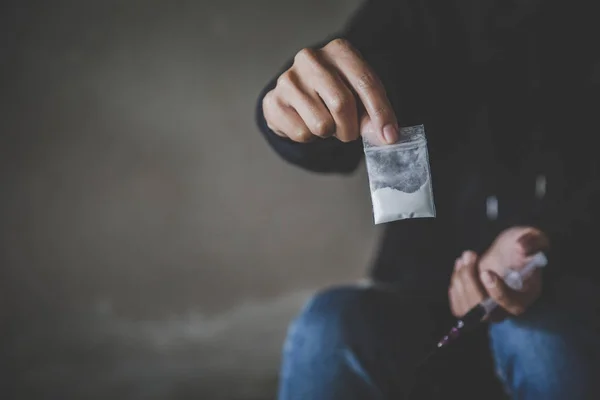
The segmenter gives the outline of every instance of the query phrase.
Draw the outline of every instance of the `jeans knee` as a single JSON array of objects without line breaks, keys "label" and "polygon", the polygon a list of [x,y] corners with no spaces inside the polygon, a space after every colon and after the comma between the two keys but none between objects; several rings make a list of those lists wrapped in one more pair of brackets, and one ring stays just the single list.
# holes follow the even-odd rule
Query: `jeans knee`
[{"label": "jeans knee", "polygon": [[[371,287],[340,287],[321,292],[311,299],[290,326],[286,341],[281,369],[279,395],[281,399],[384,398],[401,398],[407,387],[407,379],[411,379],[416,364],[430,348],[431,343],[423,333],[431,330],[431,320],[425,309],[421,309],[415,299],[394,291]],[[425,331],[407,329],[407,321],[411,321],[409,327],[418,326]]]},{"label": "jeans knee", "polygon": [[340,349],[346,346],[353,325],[357,324],[364,305],[366,295],[363,289],[348,287],[342,287],[325,290],[317,294],[310,299],[290,326],[286,343],[286,352],[302,346],[302,352],[307,356],[311,354],[317,355],[322,354],[324,350]]},{"label": "jeans knee", "polygon": [[490,329],[491,344],[499,376],[515,399],[556,399],[571,398],[576,399],[585,398],[593,383],[588,379],[589,373],[581,348],[578,343],[577,333],[570,330],[568,324],[564,323],[550,310],[539,307],[518,318],[508,319],[500,323],[492,325]]},{"label": "jeans knee", "polygon": [[362,324],[361,320],[365,303],[369,296],[365,289],[354,287],[341,287],[324,291],[311,298],[290,326],[283,353],[283,362],[281,368],[279,394],[280,399],[300,399],[351,398],[355,396],[362,398],[372,398],[369,375],[365,372],[351,349],[353,342],[359,339],[353,327]]}]

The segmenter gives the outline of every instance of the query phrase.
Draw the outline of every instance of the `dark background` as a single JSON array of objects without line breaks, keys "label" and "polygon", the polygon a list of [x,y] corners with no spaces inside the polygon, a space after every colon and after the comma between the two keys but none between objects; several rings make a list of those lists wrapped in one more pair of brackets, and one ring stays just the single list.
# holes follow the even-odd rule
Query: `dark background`
[{"label": "dark background", "polygon": [[254,105],[258,92],[284,61],[300,49],[339,29],[359,0],[185,1],[163,0],[77,1],[3,1],[0,10],[0,347],[2,399],[273,399],[280,351],[287,323],[310,294],[321,287],[362,277],[373,252],[378,232],[373,226],[364,167],[352,178],[315,176],[284,164],[264,143],[253,123]]}]

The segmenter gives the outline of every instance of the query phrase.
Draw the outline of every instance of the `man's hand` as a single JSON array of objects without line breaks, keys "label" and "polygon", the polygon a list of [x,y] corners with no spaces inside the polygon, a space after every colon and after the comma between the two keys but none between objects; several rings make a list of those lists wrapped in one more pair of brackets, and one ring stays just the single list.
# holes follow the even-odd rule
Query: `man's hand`
[{"label": "man's hand", "polygon": [[541,270],[537,269],[530,277],[525,280],[522,289],[518,291],[513,290],[507,287],[501,278],[507,274],[509,269],[519,270],[525,266],[537,252],[545,250],[549,247],[548,239],[541,231],[530,227],[513,227],[502,232],[495,240],[481,258],[479,265],[480,276],[488,291],[503,309],[514,315],[521,315],[541,294],[542,287]]},{"label": "man's hand", "polygon": [[266,95],[263,101],[263,112],[269,128],[279,135],[297,142],[307,142],[319,137],[323,138],[333,136],[344,142],[354,141],[362,133],[368,135],[368,139],[375,144],[394,143],[398,138],[398,127],[397,120],[381,82],[357,51],[344,39],[335,39],[319,50],[303,49],[295,57],[293,66],[280,76],[276,87]]},{"label": "man's hand", "polygon": [[503,231],[494,241],[482,257],[481,264],[482,269],[491,271],[501,276],[507,273],[509,268],[518,269],[522,268],[531,258],[531,256],[540,251],[546,250],[549,246],[548,240],[544,234],[535,228],[527,227],[513,227]]},{"label": "man's hand", "polygon": [[471,251],[465,251],[460,257],[456,259],[448,293],[449,295],[450,307],[453,315],[458,318],[462,317],[472,308],[483,300],[488,296],[487,292],[479,279],[478,260],[477,254]]},{"label": "man's hand", "polygon": [[[488,296],[492,298],[507,312],[513,315],[520,315],[540,296],[542,287],[541,271],[537,270],[525,281],[522,289],[517,292],[506,285],[502,279],[510,267],[517,270],[524,267],[534,253],[547,248],[548,244],[546,237],[539,231],[532,228],[517,227],[506,230],[499,235],[491,246],[479,260],[474,252],[468,250],[456,260],[449,290],[449,297],[452,313],[457,317],[462,317],[472,308]],[[494,312],[493,319],[498,320],[501,314]]]}]

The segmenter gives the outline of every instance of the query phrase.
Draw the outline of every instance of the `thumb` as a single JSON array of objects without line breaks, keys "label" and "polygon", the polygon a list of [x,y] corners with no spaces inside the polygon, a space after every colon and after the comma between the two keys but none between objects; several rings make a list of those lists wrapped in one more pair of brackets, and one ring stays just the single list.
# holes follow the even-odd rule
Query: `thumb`
[{"label": "thumb", "polygon": [[521,315],[525,310],[523,302],[519,301],[519,294],[510,289],[497,274],[489,270],[485,270],[480,273],[480,278],[490,297],[501,307],[513,315]]},{"label": "thumb", "polygon": [[540,251],[547,250],[549,247],[549,241],[546,235],[537,229],[532,228],[524,234],[518,239],[518,243],[522,246],[524,251],[527,256],[531,256]]},{"label": "thumb", "polygon": [[[378,128],[378,124],[365,112],[363,112],[360,117],[359,122],[359,129],[360,135],[364,138],[372,145],[379,146],[393,144],[399,139],[399,128],[398,123],[390,124],[384,128]],[[381,133],[383,129],[383,134]]]}]

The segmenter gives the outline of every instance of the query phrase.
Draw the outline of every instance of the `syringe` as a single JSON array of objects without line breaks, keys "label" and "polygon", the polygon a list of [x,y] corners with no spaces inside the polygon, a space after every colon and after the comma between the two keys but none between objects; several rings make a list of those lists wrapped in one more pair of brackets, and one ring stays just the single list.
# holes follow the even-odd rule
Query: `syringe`
[{"label": "syringe", "polygon": [[[445,346],[459,336],[461,332],[474,326],[480,323],[484,317],[491,313],[498,305],[492,298],[487,298],[469,311],[466,315],[459,319],[447,335],[438,342],[437,347],[440,348]],[[536,269],[546,266],[548,261],[546,257],[542,252],[538,252],[532,258],[523,268],[518,270],[510,269],[503,279],[507,286],[514,290],[521,290],[524,282]]]}]

